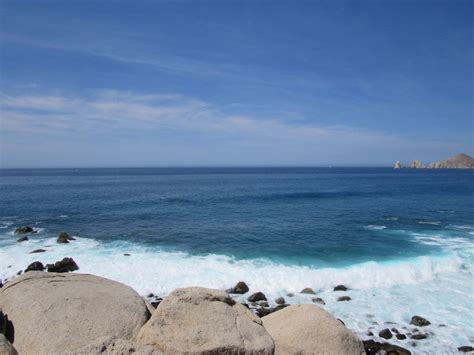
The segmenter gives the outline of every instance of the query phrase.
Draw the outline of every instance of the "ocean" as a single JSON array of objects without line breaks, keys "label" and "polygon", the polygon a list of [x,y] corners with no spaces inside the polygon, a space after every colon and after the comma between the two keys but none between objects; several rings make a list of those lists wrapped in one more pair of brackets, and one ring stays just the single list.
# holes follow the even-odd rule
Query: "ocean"
[{"label": "ocean", "polygon": [[[419,353],[456,353],[457,346],[474,344],[473,310],[474,306],[473,248],[474,244],[474,170],[421,170],[378,168],[126,168],[120,169],[0,169],[0,278],[10,278],[33,261],[48,263],[72,256],[83,272],[103,276],[125,283],[144,295],[150,292],[164,296],[177,287],[194,286],[228,289],[241,279],[248,284],[251,292],[263,291],[271,303],[281,295],[290,303],[310,303],[313,296],[299,293],[305,287],[312,287],[326,303],[323,307],[340,319],[363,339],[380,339],[377,335],[381,329],[394,327],[403,332],[411,332],[414,327],[408,323],[414,314],[427,318],[433,324],[422,329],[429,337],[418,341],[389,339],[394,343]],[[39,230],[25,242],[17,243],[12,231],[21,225],[29,225]],[[68,244],[57,244],[55,240],[60,231],[66,231],[78,239]],[[340,283],[350,288],[347,292],[333,292],[333,287]],[[340,295],[351,296],[350,302],[336,302]],[[46,253],[29,254],[33,249],[46,248]]]}]

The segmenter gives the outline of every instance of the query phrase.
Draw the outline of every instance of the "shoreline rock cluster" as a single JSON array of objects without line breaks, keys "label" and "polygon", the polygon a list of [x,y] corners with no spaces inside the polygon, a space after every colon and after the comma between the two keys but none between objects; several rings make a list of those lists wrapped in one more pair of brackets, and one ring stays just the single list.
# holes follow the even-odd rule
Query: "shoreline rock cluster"
[{"label": "shoreline rock cluster", "polygon": [[[426,165],[419,160],[414,160],[409,163],[406,167],[413,169],[467,169],[474,169],[474,158],[466,154],[462,153],[442,161],[434,162],[430,163]],[[394,165],[394,169],[400,169],[404,167],[400,161],[397,161]]]},{"label": "shoreline rock cluster", "polygon": [[[320,353],[337,354],[410,354],[409,350],[394,344],[373,339],[361,340],[345,326],[344,322],[317,306],[327,304],[312,288],[304,288],[299,293],[316,296],[311,298],[313,304],[289,305],[284,297],[292,298],[293,294],[278,298],[273,301],[276,306],[271,307],[264,292],[256,292],[246,295],[250,290],[245,281],[240,281],[233,287],[225,291],[193,287],[177,289],[163,299],[150,293],[145,297],[140,296],[131,288],[117,282],[96,276],[69,272],[80,270],[72,258],[67,257],[52,264],[43,265],[40,261],[35,261],[26,267],[22,276],[7,281],[4,286],[0,281],[0,355],[23,354],[199,354],[316,354]],[[415,328],[389,326],[383,329],[368,328],[367,336],[388,340],[393,339],[410,341],[412,345],[433,335],[430,331],[418,330],[431,325],[430,321],[415,314],[410,323]],[[75,239],[65,232],[61,232],[56,241],[61,244],[66,244]],[[344,285],[335,285],[333,292],[340,294],[350,290]],[[471,346],[460,346],[457,351],[470,353],[474,350]],[[351,301],[351,297],[344,295],[336,297],[339,302]],[[33,228],[24,226],[19,234],[33,233]],[[246,301],[240,303],[230,295],[244,296]]]}]

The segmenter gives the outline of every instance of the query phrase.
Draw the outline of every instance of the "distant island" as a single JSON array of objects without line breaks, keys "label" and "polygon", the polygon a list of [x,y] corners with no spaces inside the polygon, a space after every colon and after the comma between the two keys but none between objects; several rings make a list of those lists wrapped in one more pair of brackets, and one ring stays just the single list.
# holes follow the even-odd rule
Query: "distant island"
[{"label": "distant island", "polygon": [[[419,160],[414,160],[408,165],[406,167],[414,169],[420,169],[424,168],[433,169],[474,169],[474,158],[466,154],[462,153],[448,159],[436,162],[433,162],[426,165]],[[397,161],[394,166],[395,169],[399,169],[404,167],[400,161]]]}]

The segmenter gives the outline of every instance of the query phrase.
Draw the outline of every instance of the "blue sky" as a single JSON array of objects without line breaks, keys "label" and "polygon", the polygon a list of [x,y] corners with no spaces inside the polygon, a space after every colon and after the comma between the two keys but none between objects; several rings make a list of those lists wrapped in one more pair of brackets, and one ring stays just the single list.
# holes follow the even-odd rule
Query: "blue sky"
[{"label": "blue sky", "polygon": [[205,1],[3,1],[1,5],[1,167],[161,166],[390,165],[396,160],[408,161],[416,158],[427,162],[446,158],[459,152],[473,153],[473,2],[456,0],[436,1]]}]

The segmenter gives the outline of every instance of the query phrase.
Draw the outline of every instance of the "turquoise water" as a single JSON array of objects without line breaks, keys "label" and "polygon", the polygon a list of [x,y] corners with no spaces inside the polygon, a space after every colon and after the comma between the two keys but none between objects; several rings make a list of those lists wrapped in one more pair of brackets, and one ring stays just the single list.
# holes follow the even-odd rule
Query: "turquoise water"
[{"label": "turquoise water", "polygon": [[[449,326],[435,329],[439,334],[419,344],[417,349],[442,349],[447,352],[474,341],[472,326],[463,314],[473,310],[472,248],[474,244],[474,203],[473,170],[396,170],[385,168],[270,168],[156,169],[0,170],[0,277],[11,277],[33,260],[49,262],[65,256],[73,256],[83,271],[110,277],[133,286],[140,292],[168,293],[175,287],[196,285],[226,289],[241,279],[247,281],[252,290],[261,290],[273,298],[311,286],[327,299],[327,309],[344,319],[351,328],[363,335],[377,316],[380,324],[387,321],[407,322],[413,313],[423,312]],[[346,304],[332,302],[331,288],[340,282],[349,286],[353,301]],[[40,231],[27,242],[18,244],[11,231],[19,225],[31,225]],[[53,239],[62,229],[79,238],[67,245],[57,245]],[[290,302],[311,302],[306,297],[297,294]],[[47,253],[31,254],[27,252],[40,247],[47,249]],[[424,289],[438,294],[428,297]]]}]

